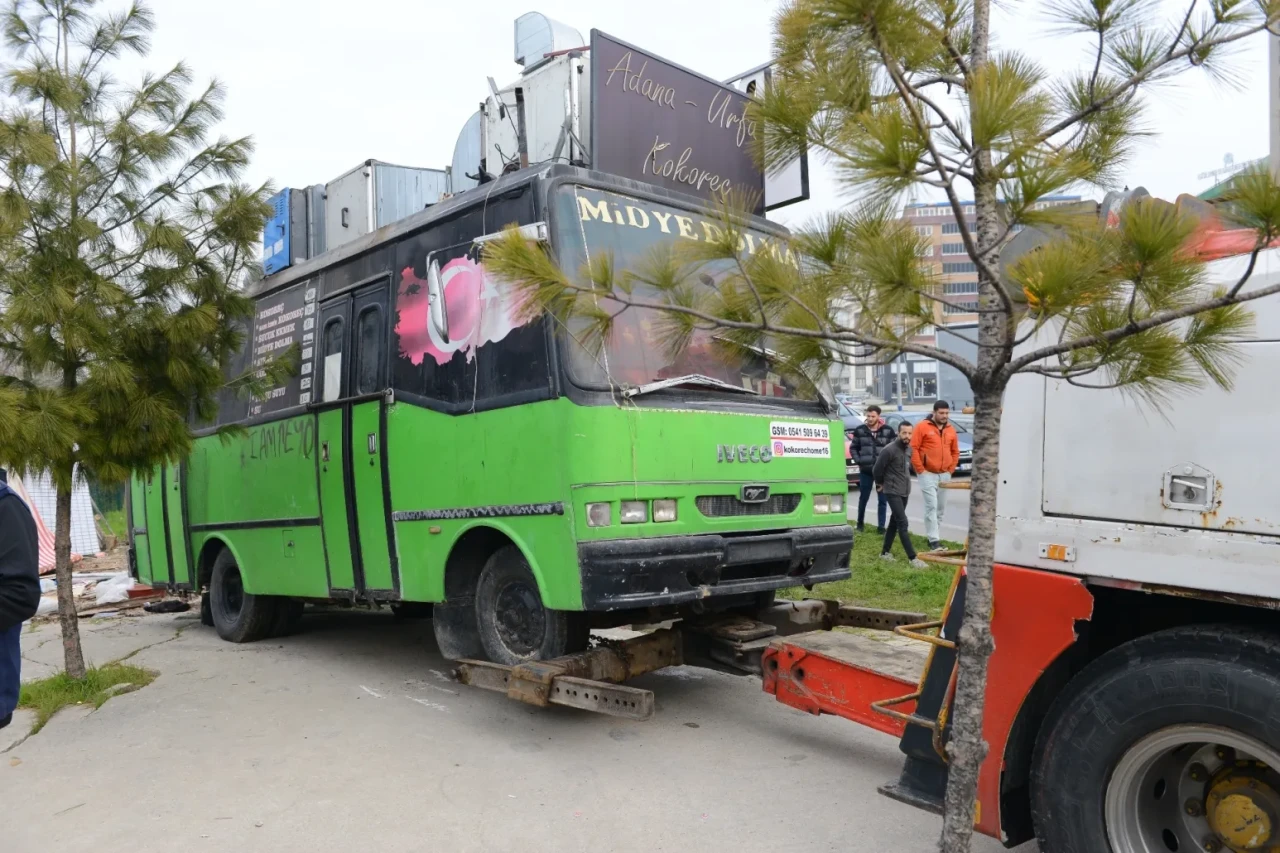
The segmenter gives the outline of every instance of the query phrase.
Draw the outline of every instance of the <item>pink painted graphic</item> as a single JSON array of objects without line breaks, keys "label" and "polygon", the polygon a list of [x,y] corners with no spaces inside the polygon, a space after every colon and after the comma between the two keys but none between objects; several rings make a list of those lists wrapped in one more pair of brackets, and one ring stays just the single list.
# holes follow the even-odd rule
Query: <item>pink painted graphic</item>
[{"label": "pink painted graphic", "polygon": [[444,339],[430,320],[429,281],[417,277],[410,266],[402,270],[398,301],[398,321],[395,330],[399,340],[400,354],[417,367],[429,356],[439,365],[447,364],[460,349],[469,362],[479,347],[486,343],[502,340],[513,330],[532,318],[522,316],[511,294],[502,292],[495,281],[487,276],[482,265],[464,256],[447,262],[442,269],[433,261],[428,271],[428,277],[438,277],[440,290],[443,294],[448,320],[448,341]]}]

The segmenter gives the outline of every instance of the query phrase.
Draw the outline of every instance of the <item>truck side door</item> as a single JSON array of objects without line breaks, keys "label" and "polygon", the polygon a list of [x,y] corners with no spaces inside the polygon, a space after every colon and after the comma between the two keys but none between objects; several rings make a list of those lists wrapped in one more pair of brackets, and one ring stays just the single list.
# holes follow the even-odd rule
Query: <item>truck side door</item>
[{"label": "truck side door", "polygon": [[331,593],[349,592],[384,599],[398,598],[398,583],[386,497],[387,489],[385,395],[387,384],[389,317],[389,278],[321,303],[319,444],[320,448],[320,486],[323,524],[331,574]]}]

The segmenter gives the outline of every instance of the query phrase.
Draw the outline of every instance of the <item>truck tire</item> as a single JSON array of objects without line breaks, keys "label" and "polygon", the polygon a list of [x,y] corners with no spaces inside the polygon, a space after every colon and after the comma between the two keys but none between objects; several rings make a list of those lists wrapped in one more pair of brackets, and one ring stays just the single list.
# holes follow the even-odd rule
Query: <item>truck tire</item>
[{"label": "truck tire", "polygon": [[297,631],[301,622],[305,607],[304,602],[284,597],[270,597],[275,599],[276,615],[269,632],[268,636],[272,638],[289,636]]},{"label": "truck tire", "polygon": [[1280,812],[1280,638],[1268,632],[1232,626],[1190,626],[1158,632],[1121,645],[1092,662],[1065,687],[1044,721],[1035,747],[1031,779],[1032,814],[1042,853],[1103,853],[1255,849],[1263,823],[1272,842],[1280,840],[1280,825],[1271,824]]},{"label": "truck tire", "polygon": [[273,627],[278,613],[278,603],[274,597],[249,594],[244,591],[240,570],[230,550],[225,549],[217,556],[212,569],[210,586],[211,608],[214,625],[221,639],[237,643],[251,642],[265,638]]},{"label": "truck tire", "polygon": [[501,664],[513,665],[532,660],[546,660],[585,649],[588,632],[584,615],[549,609],[543,605],[537,583],[526,559],[516,546],[505,546],[490,556],[481,572],[477,588],[475,605],[481,643],[490,661]]}]

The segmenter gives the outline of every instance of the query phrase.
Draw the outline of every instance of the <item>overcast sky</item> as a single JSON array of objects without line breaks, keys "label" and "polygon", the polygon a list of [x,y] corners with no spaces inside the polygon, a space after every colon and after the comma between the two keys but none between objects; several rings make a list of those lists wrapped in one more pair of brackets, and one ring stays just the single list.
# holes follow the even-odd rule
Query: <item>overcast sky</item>
[{"label": "overcast sky", "polygon": [[[537,10],[578,29],[586,40],[593,26],[716,79],[725,79],[768,60],[776,0],[647,0],[642,3],[575,0],[389,0],[220,0],[217,4],[179,0],[149,0],[159,24],[148,66],[156,70],[184,58],[200,80],[218,76],[228,89],[224,133],[253,135],[258,148],[250,180],[273,180],[279,187],[324,183],[370,157],[408,165],[442,168],[450,162],[458,132],[486,93],[489,74],[502,86],[519,76],[513,60],[513,20],[522,13]],[[1153,96],[1147,120],[1154,137],[1143,142],[1129,167],[1127,183],[1171,200],[1182,192],[1198,192],[1213,183],[1195,176],[1220,166],[1228,151],[1239,161],[1267,154],[1266,40],[1260,36],[1242,45],[1235,60],[1244,85],[1233,90],[1192,71]],[[1086,43],[1052,36],[1040,3],[1020,3],[998,9],[994,43],[1025,50],[1052,70],[1086,62]],[[841,192],[820,165],[811,171],[813,201],[778,212],[776,218],[792,222],[841,203]],[[1178,4],[1160,0],[1172,19]]]}]

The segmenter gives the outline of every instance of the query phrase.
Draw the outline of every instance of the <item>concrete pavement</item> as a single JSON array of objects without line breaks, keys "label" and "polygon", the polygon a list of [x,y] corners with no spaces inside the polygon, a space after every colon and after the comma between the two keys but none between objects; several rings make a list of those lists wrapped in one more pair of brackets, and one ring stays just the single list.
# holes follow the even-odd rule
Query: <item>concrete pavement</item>
[{"label": "concrete pavement", "polygon": [[[0,802],[16,805],[2,829],[5,853],[222,851],[467,851],[924,851],[934,849],[940,818],[878,796],[876,786],[897,776],[901,757],[893,739],[835,718],[814,718],[786,708],[761,691],[759,681],[681,667],[637,681],[656,692],[658,715],[643,724],[559,708],[533,709],[450,681],[427,622],[401,622],[381,613],[324,612],[306,616],[302,634],[246,646],[223,643],[191,614],[82,622],[88,655],[99,664],[139,649],[130,661],[161,673],[149,688],[112,699],[96,712],[63,712],[41,731],[0,756]],[[31,672],[55,668],[61,653],[54,623],[22,635]],[[973,849],[985,853],[1004,849],[982,838]]]}]

